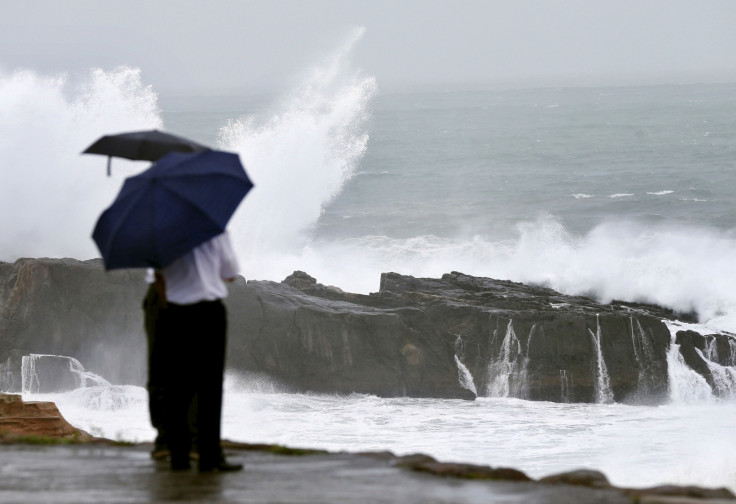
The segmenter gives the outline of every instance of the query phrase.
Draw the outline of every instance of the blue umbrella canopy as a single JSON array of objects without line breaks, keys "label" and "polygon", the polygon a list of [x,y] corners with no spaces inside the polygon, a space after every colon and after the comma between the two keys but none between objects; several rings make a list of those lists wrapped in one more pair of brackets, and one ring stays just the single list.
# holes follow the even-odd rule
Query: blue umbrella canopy
[{"label": "blue umbrella canopy", "polygon": [[172,152],[161,158],[157,163],[138,175],[127,178],[114,202],[99,217],[92,236],[101,253],[106,269],[146,267],[163,268],[198,245],[223,232],[232,215],[244,197],[253,186],[237,154],[214,150],[195,153]]}]

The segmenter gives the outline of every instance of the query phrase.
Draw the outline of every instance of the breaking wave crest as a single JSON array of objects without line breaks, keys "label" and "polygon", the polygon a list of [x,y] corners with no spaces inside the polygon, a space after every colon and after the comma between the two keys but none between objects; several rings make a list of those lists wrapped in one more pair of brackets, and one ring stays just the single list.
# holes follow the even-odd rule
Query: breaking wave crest
[{"label": "breaking wave crest", "polygon": [[0,186],[0,240],[1,260],[14,260],[21,256],[90,258],[98,255],[90,236],[97,217],[112,200],[121,185],[121,181],[135,163],[119,160],[113,161],[113,178],[105,177],[105,158],[79,154],[102,134],[129,130],[161,127],[162,123],[157,105],[157,96],[150,87],[142,83],[140,70],[122,66],[111,71],[94,69],[75,83],[67,75],[45,76],[32,71],[18,71],[7,75],[0,73],[0,156],[3,160],[3,180]]},{"label": "breaking wave crest", "polygon": [[369,103],[376,90],[376,79],[351,68],[349,58],[352,48],[362,36],[364,29],[356,29],[340,49],[322,65],[316,66],[292,92],[288,94],[268,117],[244,116],[231,121],[221,129],[219,143],[222,148],[238,152],[255,184],[254,188],[234,217],[230,227],[237,247],[246,258],[245,268],[258,277],[272,268],[263,262],[265,257],[280,253],[285,256],[300,249],[309,239],[309,231],[316,223],[327,204],[353,175],[356,166],[366,150],[368,138],[366,124],[369,117]]},{"label": "breaking wave crest", "polygon": [[501,241],[480,235],[456,239],[422,236],[396,240],[383,236],[367,236],[339,241],[318,241],[302,249],[299,263],[320,282],[359,292],[377,291],[380,272],[393,271],[410,275],[435,277],[451,271],[548,286],[567,294],[592,296],[605,303],[614,299],[654,303],[682,312],[697,312],[701,321],[719,329],[736,331],[736,295],[731,280],[736,274],[736,240],[725,232],[713,229],[642,225],[632,222],[601,223],[583,236],[571,234],[556,218],[547,216],[518,225],[516,238]]}]

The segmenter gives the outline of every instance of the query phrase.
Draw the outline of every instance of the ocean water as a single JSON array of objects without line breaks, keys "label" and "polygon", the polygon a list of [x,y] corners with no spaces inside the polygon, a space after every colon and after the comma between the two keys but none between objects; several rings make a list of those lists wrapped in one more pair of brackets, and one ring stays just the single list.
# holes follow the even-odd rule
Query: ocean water
[{"label": "ocean water", "polygon": [[[732,171],[736,158],[736,84],[643,87],[385,92],[366,76],[329,96],[289,97],[268,109],[249,98],[164,98],[163,121],[173,129],[241,153],[257,185],[234,221],[247,278],[280,280],[296,269],[305,270],[323,283],[358,292],[376,291],[381,272],[392,271],[419,276],[437,276],[450,271],[548,285],[565,293],[590,295],[604,301],[615,299],[652,302],[685,312],[697,311],[704,324],[736,332],[736,295],[731,283],[736,274],[734,179]],[[228,100],[234,113],[226,121],[222,116]],[[323,103],[329,98],[347,103]]]},{"label": "ocean water", "polygon": [[[586,294],[601,300],[645,301],[700,315],[699,331],[718,329],[736,332],[736,204],[733,200],[736,158],[736,83],[629,87],[510,89],[477,86],[448,89],[386,89],[351,60],[351,50],[361,36],[357,33],[341,47],[307,69],[285,95],[251,94],[246,89],[226,96],[167,96],[148,86],[139,69],[92,70],[87,76],[46,76],[30,70],[0,74],[0,155],[4,159],[0,198],[0,261],[40,256],[90,258],[98,255],[89,236],[99,213],[111,202],[125,177],[148,166],[114,159],[112,177],[105,177],[105,158],[79,153],[103,133],[158,127],[240,154],[255,185],[229,226],[247,279],[280,280],[295,270],[304,270],[322,282],[355,292],[377,291],[381,272],[391,271],[418,276],[437,276],[450,271],[546,285],[568,294]],[[521,401],[505,397],[480,398],[475,402],[282,394],[264,381],[229,377],[225,405],[223,434],[231,439],[343,450],[387,449],[399,453],[424,452],[441,459],[516,467],[535,477],[577,467],[601,469],[617,485],[642,486],[667,482],[736,488],[735,395],[719,400],[672,355],[670,361],[671,404],[655,407],[603,404],[581,405]],[[130,440],[152,440],[144,389],[119,385],[92,387],[50,397],[72,423],[95,434]]]}]

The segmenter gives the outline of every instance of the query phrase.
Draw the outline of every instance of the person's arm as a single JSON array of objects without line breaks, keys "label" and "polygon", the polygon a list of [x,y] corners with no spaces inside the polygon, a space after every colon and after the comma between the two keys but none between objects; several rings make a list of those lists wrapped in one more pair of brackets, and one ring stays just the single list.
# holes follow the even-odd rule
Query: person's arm
[{"label": "person's arm", "polygon": [[229,234],[226,230],[220,237],[219,241],[222,258],[220,271],[220,275],[223,280],[227,282],[231,282],[235,280],[239,272],[239,265],[231,244]]}]

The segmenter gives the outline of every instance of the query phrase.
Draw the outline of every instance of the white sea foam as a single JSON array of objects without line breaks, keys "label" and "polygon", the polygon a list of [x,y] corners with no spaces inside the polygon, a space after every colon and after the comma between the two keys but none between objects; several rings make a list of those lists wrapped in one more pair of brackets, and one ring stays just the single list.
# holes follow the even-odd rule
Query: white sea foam
[{"label": "white sea foam", "polygon": [[618,198],[630,197],[634,195],[633,193],[616,193],[609,195],[609,198],[615,199]]},{"label": "white sea foam", "polygon": [[666,195],[674,193],[674,191],[670,190],[661,190],[663,191],[652,192],[648,192],[645,194],[652,195],[656,195],[658,196],[662,195]]},{"label": "white sea foam", "polygon": [[82,388],[66,393],[44,394],[23,394],[23,401],[50,401],[55,403],[64,418],[74,426],[96,436],[123,441],[139,442],[150,441],[154,438],[155,432],[150,423],[148,413],[148,396],[145,388],[129,385],[108,385]]},{"label": "white sea foam", "polygon": [[736,272],[732,258],[736,252],[736,240],[727,233],[712,229],[666,226],[647,226],[630,222],[611,222],[600,224],[583,237],[570,235],[554,218],[543,218],[520,228],[520,238],[506,258],[501,258],[499,276],[527,282],[545,283],[563,292],[574,294],[592,293],[602,301],[616,299],[637,300],[656,303],[684,312],[695,310],[704,322],[727,322],[725,315],[736,312],[736,298],[730,280]]},{"label": "white sea foam", "polygon": [[572,235],[557,219],[547,216],[520,225],[515,239],[500,241],[481,236],[454,239],[431,236],[419,236],[406,239],[394,239],[383,236],[367,236],[351,239],[312,242],[290,257],[271,257],[269,278],[282,279],[294,269],[304,269],[323,283],[356,292],[372,292],[377,290],[381,272],[393,271],[421,277],[437,277],[452,270],[469,274],[546,285],[567,294],[589,294],[604,302],[619,299],[654,303],[683,312],[697,311],[702,321],[714,329],[736,331],[736,294],[729,279],[736,277],[736,240],[727,233],[712,229],[650,225],[646,226],[631,222],[611,222],[600,224],[584,236]]},{"label": "white sea foam", "polygon": [[[443,460],[518,468],[534,478],[582,467],[602,470],[615,485],[642,487],[660,484],[692,484],[704,486],[725,486],[735,489],[736,466],[730,445],[723,439],[731,439],[736,406],[734,402],[665,405],[661,407],[587,404],[563,404],[503,398],[482,398],[472,401],[405,398],[384,399],[365,395],[338,396],[247,392],[237,391],[241,386],[231,384],[226,390],[223,417],[223,437],[232,440],[344,451],[389,450],[399,455],[422,452]],[[54,400],[65,418],[74,425],[97,435],[129,441],[151,441],[155,433],[149,423],[143,388],[128,388],[130,400],[114,402],[114,408],[100,407],[77,393],[26,396],[25,400]]]}]

